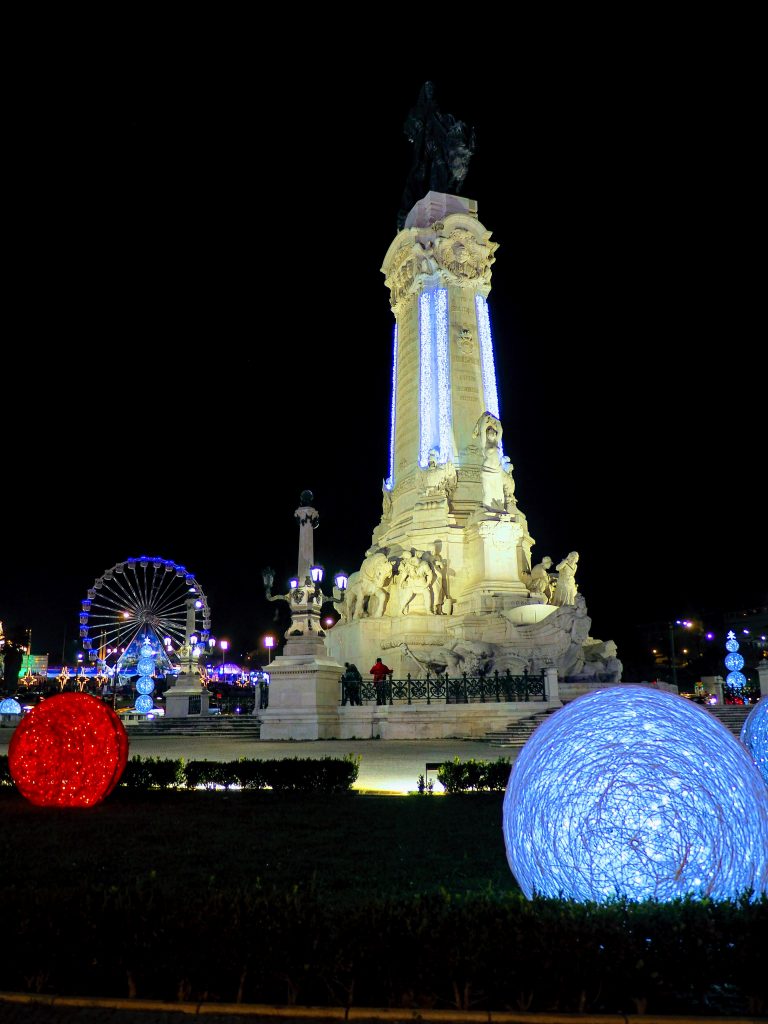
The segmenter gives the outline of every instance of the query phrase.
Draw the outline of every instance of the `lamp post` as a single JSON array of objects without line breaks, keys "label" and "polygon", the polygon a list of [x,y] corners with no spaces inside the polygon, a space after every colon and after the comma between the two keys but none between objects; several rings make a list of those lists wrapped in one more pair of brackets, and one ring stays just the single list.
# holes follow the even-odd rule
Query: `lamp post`
[{"label": "lamp post", "polygon": [[[303,491],[300,497],[300,506],[294,514],[299,526],[299,540],[297,573],[289,580],[289,589],[286,594],[272,595],[275,571],[270,568],[264,569],[262,573],[267,600],[272,601],[284,600],[288,603],[291,614],[291,622],[286,635],[285,655],[325,655],[323,639],[325,635],[321,618],[322,605],[343,598],[342,593],[331,597],[324,594],[321,586],[324,574],[323,568],[314,562],[313,533],[319,523],[319,515],[312,506],[313,496],[310,491]],[[341,591],[346,588],[347,574],[339,573],[336,577],[337,588]]]},{"label": "lamp post", "polygon": [[222,675],[223,673],[223,669],[225,662],[225,654],[229,647],[229,642],[225,639],[221,639],[220,642],[221,653],[221,657]]},{"label": "lamp post", "polygon": [[271,664],[271,659],[272,651],[276,644],[276,639],[272,634],[267,634],[263,639],[263,646],[267,649],[268,653],[268,664]]},{"label": "lamp post", "polygon": [[687,628],[691,628],[692,624],[691,620],[675,620],[675,622],[669,622],[668,626],[669,630],[670,652],[671,659],[670,661],[672,676],[672,684],[678,688],[675,647],[674,628],[677,625]]}]

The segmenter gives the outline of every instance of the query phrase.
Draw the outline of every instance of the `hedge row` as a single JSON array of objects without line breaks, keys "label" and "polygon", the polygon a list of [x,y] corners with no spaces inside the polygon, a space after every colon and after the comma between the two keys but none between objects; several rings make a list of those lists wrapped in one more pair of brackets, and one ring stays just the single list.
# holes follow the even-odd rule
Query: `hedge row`
[{"label": "hedge row", "polygon": [[[280,792],[319,792],[332,793],[349,791],[358,777],[360,756],[348,755],[343,758],[288,758],[277,760],[260,760],[243,758],[227,762],[141,757],[137,755],[129,760],[120,782],[121,786],[134,790],[166,789],[225,788],[236,786],[246,789],[270,789]],[[3,755],[0,759],[0,785],[13,785],[8,769],[8,757]]]},{"label": "hedge row", "polygon": [[317,1005],[468,1008],[570,1013],[758,1014],[768,1009],[768,976],[763,959],[768,937],[768,903],[681,901],[670,904],[577,904],[556,900],[527,900],[518,893],[457,895],[446,892],[395,899],[371,898],[343,908],[335,900],[319,898],[310,885],[278,889],[258,880],[248,888],[204,887],[183,903],[170,896],[151,872],[139,881],[97,884],[87,879],[65,891],[44,888],[29,892],[6,880],[2,907],[15,932],[0,963],[0,990],[147,998]]},{"label": "hedge row", "polygon": [[456,756],[453,761],[443,763],[437,771],[437,777],[447,793],[452,794],[470,792],[503,792],[506,788],[511,768],[509,760],[500,757],[495,761],[482,761],[471,759],[462,762]]}]

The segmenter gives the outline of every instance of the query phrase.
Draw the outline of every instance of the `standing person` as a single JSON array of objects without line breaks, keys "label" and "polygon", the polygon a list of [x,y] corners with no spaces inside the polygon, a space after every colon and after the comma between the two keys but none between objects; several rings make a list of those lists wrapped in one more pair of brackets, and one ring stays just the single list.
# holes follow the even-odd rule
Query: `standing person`
[{"label": "standing person", "polygon": [[374,677],[374,685],[376,693],[376,701],[377,705],[382,705],[386,703],[386,693],[385,680],[387,676],[391,677],[394,671],[386,666],[379,657],[376,662],[369,671]]},{"label": "standing person", "polygon": [[270,681],[268,673],[261,671],[259,675],[259,709],[267,709],[269,702],[269,685]]},{"label": "standing person", "polygon": [[345,663],[345,671],[342,678],[343,682],[343,690],[342,705],[346,704],[348,699],[351,706],[362,706],[361,691],[362,677],[354,663]]}]

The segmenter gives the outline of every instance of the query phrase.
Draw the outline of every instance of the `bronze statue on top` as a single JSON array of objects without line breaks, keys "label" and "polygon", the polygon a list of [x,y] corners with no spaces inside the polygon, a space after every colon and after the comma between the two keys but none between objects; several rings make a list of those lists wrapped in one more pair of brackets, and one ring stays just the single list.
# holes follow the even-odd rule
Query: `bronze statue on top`
[{"label": "bronze statue on top", "polygon": [[401,230],[412,207],[429,191],[456,194],[463,184],[475,146],[474,128],[467,129],[466,125],[449,114],[441,114],[434,99],[434,85],[430,82],[425,82],[421,89],[416,106],[411,109],[404,125],[404,132],[414,145],[413,160],[401,201],[397,227]]}]

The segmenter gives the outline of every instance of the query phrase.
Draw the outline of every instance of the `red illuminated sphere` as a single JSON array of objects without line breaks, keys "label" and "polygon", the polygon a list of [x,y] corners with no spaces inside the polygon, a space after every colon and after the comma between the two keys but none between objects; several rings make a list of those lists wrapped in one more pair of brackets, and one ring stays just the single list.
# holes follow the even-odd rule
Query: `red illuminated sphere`
[{"label": "red illuminated sphere", "polygon": [[93,696],[82,693],[66,693],[49,698],[31,710],[17,726],[9,746],[8,765],[12,779],[23,796],[35,805],[45,806],[89,807],[104,799],[118,783],[127,762],[128,740],[124,726],[112,709]]}]

